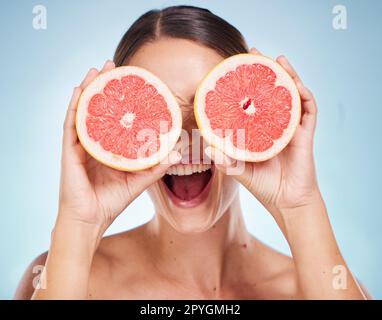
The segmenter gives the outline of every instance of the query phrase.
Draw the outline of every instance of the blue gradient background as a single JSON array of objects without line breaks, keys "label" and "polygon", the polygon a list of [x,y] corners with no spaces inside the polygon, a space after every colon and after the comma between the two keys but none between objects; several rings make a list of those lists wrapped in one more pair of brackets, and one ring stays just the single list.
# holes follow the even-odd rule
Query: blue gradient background
[{"label": "blue gradient background", "polygon": [[[381,94],[382,52],[381,36],[382,26],[382,1],[238,1],[139,1],[139,4],[124,0],[92,1],[22,1],[2,1],[0,25],[1,46],[0,55],[0,98],[1,117],[0,134],[2,153],[0,160],[0,210],[1,214],[0,247],[0,299],[11,299],[23,272],[32,259],[48,248],[51,230],[56,216],[57,206],[62,128],[66,107],[73,87],[77,85],[91,66],[100,67],[107,58],[111,58],[121,36],[137,17],[151,8],[183,3],[205,6],[235,25],[244,35],[249,43],[268,55],[275,57],[280,54],[288,56],[305,82],[315,93],[319,109],[319,121],[316,135],[315,152],[320,185],[328,207],[333,227],[343,253],[351,269],[376,298],[382,298],[382,255],[381,208],[382,154],[381,150],[382,116]],[[248,229],[262,240],[283,252],[289,253],[288,245],[270,216],[246,191],[242,190],[242,205]],[[152,216],[153,210],[147,195],[143,194],[117,220],[107,233],[112,233],[134,227],[146,221]],[[345,4],[348,14],[348,29],[339,31],[332,29],[332,7],[337,4]],[[37,31],[32,28],[32,7],[38,4],[46,5],[48,14],[48,29]]]}]

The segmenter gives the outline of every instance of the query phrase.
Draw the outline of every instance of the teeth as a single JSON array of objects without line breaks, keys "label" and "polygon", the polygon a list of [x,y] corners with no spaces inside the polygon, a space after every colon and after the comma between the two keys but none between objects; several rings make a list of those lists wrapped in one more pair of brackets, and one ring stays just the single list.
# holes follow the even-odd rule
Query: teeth
[{"label": "teeth", "polygon": [[194,173],[199,173],[205,171],[206,171],[211,168],[211,165],[207,164],[199,164],[185,165],[179,164],[181,165],[176,165],[172,166],[167,170],[166,174],[173,175],[180,175],[178,176],[186,175],[190,175]]}]

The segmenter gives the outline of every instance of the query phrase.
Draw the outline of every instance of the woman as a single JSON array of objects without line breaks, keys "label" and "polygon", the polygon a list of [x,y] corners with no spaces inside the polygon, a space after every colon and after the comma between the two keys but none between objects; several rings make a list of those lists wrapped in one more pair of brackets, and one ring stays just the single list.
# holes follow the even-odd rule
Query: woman
[{"label": "woman", "polygon": [[[313,139],[317,114],[315,99],[284,56],[276,59],[295,81],[301,97],[303,113],[301,122],[291,143],[276,157],[261,163],[245,163],[245,170],[239,175],[226,175],[226,169],[236,165],[235,161],[210,146],[201,154],[216,161],[209,170],[184,176],[165,174],[170,167],[173,173],[194,168],[182,163],[185,158],[194,160],[190,147],[180,153],[172,152],[168,162],[138,173],[120,172],[104,166],[87,155],[77,139],[74,121],[78,99],[83,89],[99,74],[121,65],[132,65],[142,67],[154,73],[166,83],[177,98],[183,113],[183,128],[188,131],[197,128],[193,114],[193,97],[198,84],[211,68],[228,56],[248,51],[246,43],[237,29],[207,10],[188,6],[177,6],[158,11],[150,11],[139,18],[124,35],[115,53],[114,62],[107,61],[101,70],[91,69],[79,87],[75,88],[67,113],[64,129],[59,209],[48,252],[38,257],[27,270],[16,293],[16,298],[30,299],[220,299],[365,299],[366,295],[352,275],[339,251],[317,183],[313,155]],[[241,212],[238,189],[240,183],[244,185],[264,206],[274,218],[290,245],[292,258],[279,253],[263,244],[247,232]],[[140,194],[147,189],[154,204],[156,214],[151,221],[133,230],[102,238],[105,231],[119,214]],[[36,274],[32,272],[35,265],[46,265],[40,279],[40,287],[33,286]]]}]

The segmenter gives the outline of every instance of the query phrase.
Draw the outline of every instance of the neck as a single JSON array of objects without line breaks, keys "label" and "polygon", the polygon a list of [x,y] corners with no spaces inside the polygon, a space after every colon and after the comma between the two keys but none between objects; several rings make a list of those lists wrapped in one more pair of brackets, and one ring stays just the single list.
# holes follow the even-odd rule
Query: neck
[{"label": "neck", "polygon": [[153,256],[157,268],[173,279],[177,279],[184,284],[204,291],[209,290],[218,291],[226,277],[232,274],[233,264],[240,260],[240,256],[246,254],[247,250],[243,250],[250,242],[250,236],[245,227],[240,207],[238,195],[233,203],[215,225],[205,232],[188,234],[179,233],[173,228],[158,214],[148,225],[148,231],[152,234]]}]

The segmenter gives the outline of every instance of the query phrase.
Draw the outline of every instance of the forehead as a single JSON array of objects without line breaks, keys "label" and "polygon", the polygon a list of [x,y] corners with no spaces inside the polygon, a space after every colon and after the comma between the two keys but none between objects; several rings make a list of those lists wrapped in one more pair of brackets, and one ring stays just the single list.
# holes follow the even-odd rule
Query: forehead
[{"label": "forehead", "polygon": [[172,92],[183,99],[191,100],[199,83],[212,68],[224,59],[216,51],[190,40],[167,38],[161,38],[156,41],[144,44],[134,55],[127,64],[144,68],[158,76],[161,80],[165,82]]}]

